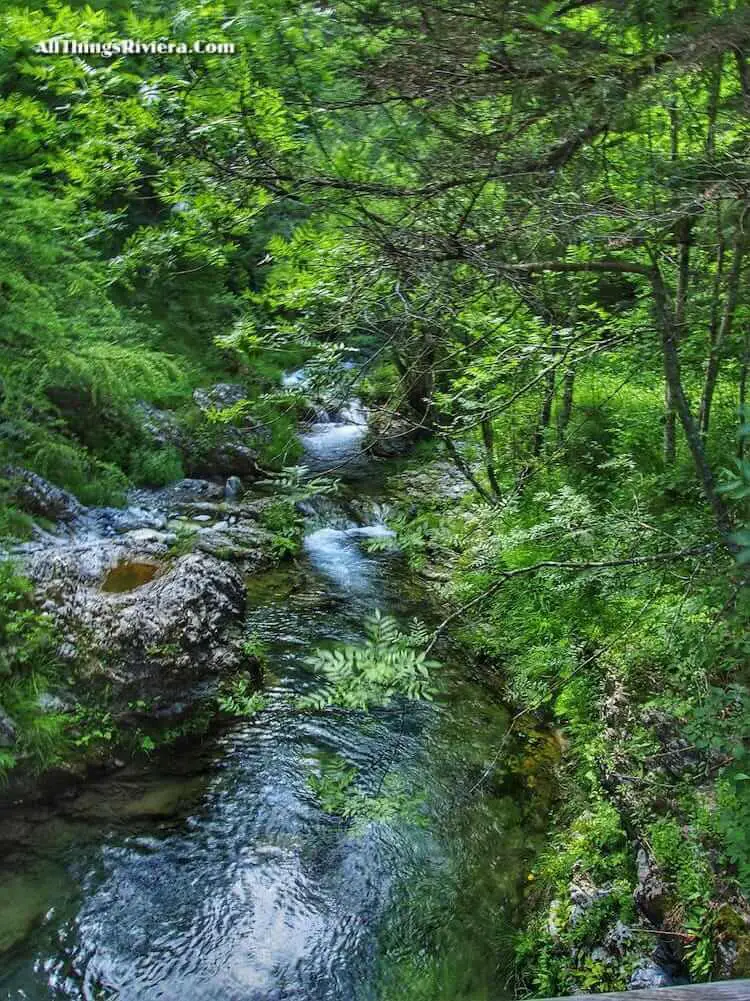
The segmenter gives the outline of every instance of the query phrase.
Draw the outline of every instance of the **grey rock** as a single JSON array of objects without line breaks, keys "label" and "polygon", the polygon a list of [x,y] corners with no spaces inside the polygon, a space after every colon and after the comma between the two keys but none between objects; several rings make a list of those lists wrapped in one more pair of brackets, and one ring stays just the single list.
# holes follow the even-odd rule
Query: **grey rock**
[{"label": "grey rock", "polygon": [[139,402],[135,408],[143,430],[151,439],[154,443],[163,446],[172,446],[182,451],[187,447],[187,431],[175,413],[168,410],[162,410],[144,402]]},{"label": "grey rock", "polygon": [[[116,699],[150,696],[159,701],[173,699],[176,692],[183,698],[186,687],[205,676],[237,669],[242,663],[242,623],[246,601],[243,576],[234,568],[205,553],[192,553],[182,557],[162,573],[132,591],[110,594],[99,589],[100,577],[89,560],[76,575],[56,576],[61,567],[37,564],[34,580],[39,594],[54,593],[57,608],[54,617],[62,634],[75,637],[73,644],[66,639],[62,648],[83,659],[88,674],[106,678]],[[81,550],[64,554],[69,564],[81,555]]]},{"label": "grey rock", "polygon": [[169,545],[174,541],[174,537],[173,533],[154,530],[155,529],[141,528],[127,533],[126,540],[139,544],[145,544],[153,543],[157,545],[162,544]]},{"label": "grey rock", "polygon": [[240,498],[243,492],[243,488],[242,481],[236,476],[230,476],[227,480],[224,489],[224,495],[227,500],[235,500]]},{"label": "grey rock", "polygon": [[35,473],[18,467],[5,467],[2,471],[2,476],[10,480],[9,499],[30,514],[71,525],[82,518],[86,509],[72,494],[54,485]]},{"label": "grey rock", "polygon": [[564,924],[563,909],[563,902],[558,898],[551,900],[547,918],[547,930],[550,936],[555,940],[559,939]]},{"label": "grey rock", "polygon": [[593,962],[602,963],[609,963],[613,961],[612,955],[602,946],[598,946],[591,949],[590,958]]},{"label": "grey rock", "polygon": [[166,517],[162,512],[141,506],[131,506],[121,509],[108,507],[90,509],[87,516],[93,527],[99,529],[96,534],[107,535],[114,535],[137,530],[150,529],[160,530],[166,527]]},{"label": "grey rock", "polygon": [[187,460],[190,473],[202,476],[219,477],[236,476],[246,478],[257,477],[261,472],[257,464],[258,453],[247,441],[248,433],[231,426],[225,426],[220,440],[209,449],[198,454],[189,456]]},{"label": "grey rock", "polygon": [[585,886],[571,881],[568,891],[572,905],[569,918],[569,926],[574,927],[595,903],[611,895],[611,888],[599,888],[592,886]]},{"label": "grey rock", "polygon": [[209,501],[214,500],[221,500],[224,492],[222,487],[217,483],[205,479],[193,478],[186,478],[165,488],[162,492],[169,502],[185,502],[197,500]]},{"label": "grey rock", "polygon": [[368,433],[364,442],[364,448],[376,456],[386,458],[395,458],[406,454],[411,448],[417,436],[418,429],[409,421],[393,416],[373,412],[370,418]]},{"label": "grey rock", "polygon": [[638,883],[634,891],[634,900],[639,909],[652,924],[659,925],[663,920],[672,896],[672,888],[662,877],[655,863],[651,861],[644,850],[640,848],[637,858]]},{"label": "grey rock", "polygon": [[637,877],[639,882],[643,882],[650,874],[652,866],[648,856],[646,852],[643,848],[639,848],[636,858]]},{"label": "grey rock", "polygon": [[268,568],[272,563],[272,547],[270,534],[256,525],[245,523],[224,528],[213,526],[200,532],[195,542],[195,549],[213,555],[219,559],[236,563],[246,573]]},{"label": "grey rock", "polygon": [[673,985],[675,981],[669,971],[650,959],[641,962],[636,968],[630,978],[627,989],[633,991],[642,989],[666,987]]},{"label": "grey rock", "polygon": [[99,539],[86,539],[61,546],[40,548],[25,555],[22,561],[22,569],[35,586],[37,597],[45,609],[57,615],[61,603],[69,602],[72,595],[82,588],[98,589],[109,571],[122,564],[148,561],[163,558],[167,553],[166,535],[148,530],[111,538]]},{"label": "grey rock", "polygon": [[213,409],[224,409],[235,405],[247,399],[249,394],[243,385],[235,383],[219,383],[209,388],[198,388],[193,393],[193,399],[196,405],[204,412]]},{"label": "grey rock", "polygon": [[44,692],[39,695],[37,703],[41,711],[48,714],[56,714],[68,712],[72,707],[72,703],[67,701],[58,694]]},{"label": "grey rock", "polygon": [[16,724],[0,705],[0,747],[11,747],[15,744],[16,738]]},{"label": "grey rock", "polygon": [[632,938],[632,929],[619,919],[609,932],[605,940],[605,946],[610,952],[622,956],[626,950]]}]

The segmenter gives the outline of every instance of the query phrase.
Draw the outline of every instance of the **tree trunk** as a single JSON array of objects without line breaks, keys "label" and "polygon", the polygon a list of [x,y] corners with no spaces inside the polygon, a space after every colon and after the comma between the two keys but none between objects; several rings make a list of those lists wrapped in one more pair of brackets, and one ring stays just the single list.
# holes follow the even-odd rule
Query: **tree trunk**
[{"label": "tree trunk", "polygon": [[563,390],[560,410],[558,415],[557,432],[558,444],[562,444],[564,440],[564,435],[570,421],[573,406],[575,378],[575,366],[570,366],[565,372],[563,379]]},{"label": "tree trunk", "polygon": [[493,494],[499,500],[502,496],[502,491],[497,479],[495,467],[494,432],[491,418],[483,418],[481,422],[481,430],[485,451],[485,461],[488,480]]},{"label": "tree trunk", "polygon": [[715,479],[706,457],[703,440],[687,400],[682,383],[675,319],[669,305],[666,289],[658,267],[654,266],[651,278],[657,320],[661,337],[665,376],[670,389],[671,397],[690,450],[697,476],[721,534],[726,537],[731,533],[732,526],[728,511],[716,488]]},{"label": "tree trunk", "polygon": [[740,219],[734,237],[732,249],[732,267],[728,278],[725,300],[720,322],[711,343],[700,404],[698,425],[700,434],[705,437],[709,429],[711,407],[720,369],[724,344],[730,336],[739,295],[739,289],[746,243],[743,227],[743,219]]},{"label": "tree trunk", "polygon": [[[532,441],[531,454],[532,458],[524,464],[516,479],[514,494],[519,495],[523,492],[525,486],[533,471],[535,462],[543,452],[547,432],[551,423],[551,418],[556,386],[556,367],[551,367],[544,380],[544,389],[538,417]],[[550,343],[550,355],[554,358],[559,352],[559,335],[556,330],[552,335]]]},{"label": "tree trunk", "polygon": [[[556,367],[551,367],[545,379],[545,386],[532,448],[532,453],[535,458],[541,455],[544,445],[547,432],[550,426],[553,405],[556,387]],[[552,335],[550,343],[550,354],[553,360],[559,354],[559,334],[556,330]]]},{"label": "tree trunk", "polygon": [[479,495],[490,505],[495,505],[497,501],[476,478],[473,473],[469,464],[460,453],[453,440],[449,438],[445,438],[445,442],[446,448],[456,467],[466,478],[472,485]]},{"label": "tree trunk", "polygon": [[[694,219],[689,217],[681,221],[677,229],[679,248],[679,258],[678,277],[675,301],[675,334],[678,344],[683,334],[686,312],[687,292],[689,281],[689,266],[691,237]],[[665,372],[665,418],[663,452],[665,465],[670,466],[674,464],[676,456],[676,436],[677,416],[669,382]]]},{"label": "tree trunk", "polygon": [[739,459],[743,459],[745,454],[745,442],[746,436],[741,433],[741,429],[748,421],[747,404],[746,406],[747,394],[748,371],[750,367],[750,327],[746,327],[744,337],[742,361],[739,380],[739,398],[738,403],[740,431],[738,438],[737,454]]}]

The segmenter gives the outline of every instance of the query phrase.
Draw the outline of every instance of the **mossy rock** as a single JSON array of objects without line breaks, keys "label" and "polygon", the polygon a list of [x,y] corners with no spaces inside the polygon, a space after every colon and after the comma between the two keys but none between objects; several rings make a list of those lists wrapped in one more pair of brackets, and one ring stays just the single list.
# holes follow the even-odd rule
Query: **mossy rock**
[{"label": "mossy rock", "polygon": [[750,977],[750,921],[729,904],[724,904],[719,908],[715,920],[715,934],[722,951],[728,960],[729,968],[722,970],[722,974],[732,978],[741,979]]}]

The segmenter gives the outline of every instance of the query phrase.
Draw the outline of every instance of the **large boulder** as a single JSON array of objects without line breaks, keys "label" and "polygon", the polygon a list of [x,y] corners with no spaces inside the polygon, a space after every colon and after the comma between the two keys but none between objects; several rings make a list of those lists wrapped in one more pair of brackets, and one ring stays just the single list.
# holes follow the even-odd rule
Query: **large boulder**
[{"label": "large boulder", "polygon": [[640,962],[632,974],[628,984],[628,990],[633,991],[645,989],[653,989],[671,986],[676,982],[670,972],[652,959],[647,959]]},{"label": "large boulder", "polygon": [[411,421],[397,415],[384,411],[372,410],[368,418],[368,431],[364,445],[365,450],[376,456],[384,458],[397,458],[408,453],[419,436],[419,428]]},{"label": "large boulder", "polygon": [[258,451],[247,442],[246,437],[241,430],[230,425],[213,426],[213,439],[204,447],[192,448],[185,457],[186,469],[191,475],[201,477],[214,477],[224,479],[231,476],[236,476],[245,479],[251,479],[260,475],[261,471],[258,466]]},{"label": "large boulder", "polygon": [[146,403],[138,404],[138,410],[142,429],[152,442],[160,447],[174,447],[180,452],[185,469],[191,477],[228,479],[226,477],[255,478],[260,472],[257,463],[259,442],[268,437],[267,431],[248,414],[240,417],[240,425],[209,420],[207,415],[212,411],[222,410],[247,400],[247,392],[242,385],[230,383],[219,383],[211,387],[196,389],[192,395],[196,410],[183,419],[171,411],[160,410]]},{"label": "large boulder", "polygon": [[195,550],[207,553],[220,559],[236,563],[244,573],[257,572],[272,566],[274,561],[271,534],[259,526],[247,522],[233,523],[223,521],[200,529],[194,542]]},{"label": "large boulder", "polygon": [[[224,478],[238,477],[244,479],[256,477],[261,473],[257,465],[258,449],[261,440],[268,437],[267,431],[247,412],[238,416],[238,423],[219,423],[206,420],[186,461],[192,475]],[[193,402],[205,416],[213,411],[224,410],[248,401],[247,390],[239,383],[218,383],[211,387],[196,389],[193,394]]]},{"label": "large boulder", "polygon": [[172,446],[183,452],[188,448],[189,442],[186,428],[175,412],[167,410],[163,410],[145,402],[141,402],[136,405],[136,412],[139,418],[142,430],[154,443],[162,447]]},{"label": "large boulder", "polygon": [[45,602],[45,610],[54,610],[53,605],[70,605],[79,593],[89,590],[98,591],[104,583],[108,573],[118,566],[134,563],[160,561],[168,552],[169,536],[162,532],[146,529],[111,538],[96,538],[73,540],[63,545],[39,547],[21,553],[22,571],[33,582],[37,595]]},{"label": "large boulder", "polygon": [[[52,615],[61,634],[61,655],[75,661],[88,679],[107,687],[116,705],[123,705],[131,698],[153,698],[155,705],[173,700],[176,694],[187,697],[194,683],[208,675],[234,671],[241,666],[245,601],[244,579],[236,569],[206,553],[189,553],[169,565],[160,562],[166,547],[158,532],[145,539],[141,532],[136,540],[112,540],[32,554],[25,569],[33,582],[42,607]],[[115,574],[118,586],[107,587]]]},{"label": "large boulder", "polygon": [[30,514],[42,517],[55,522],[62,522],[70,526],[82,518],[85,512],[84,506],[70,493],[52,484],[37,474],[18,467],[5,467],[2,471],[2,475],[8,482],[6,494],[8,500]]}]

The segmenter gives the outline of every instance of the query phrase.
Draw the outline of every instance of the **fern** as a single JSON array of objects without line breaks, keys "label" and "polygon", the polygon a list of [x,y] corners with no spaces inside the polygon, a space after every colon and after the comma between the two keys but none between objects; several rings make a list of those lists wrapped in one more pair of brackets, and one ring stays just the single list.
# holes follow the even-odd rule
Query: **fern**
[{"label": "fern", "polygon": [[357,768],[347,764],[341,756],[335,754],[331,759],[322,761],[319,774],[313,774],[308,777],[308,785],[317,798],[322,809],[327,813],[355,823],[355,832],[370,823],[391,823],[397,820],[421,826],[425,823],[424,796],[412,794],[403,778],[394,772],[389,773],[379,785],[375,794],[370,794],[361,784],[362,776]]},{"label": "fern", "polygon": [[254,690],[252,681],[244,676],[232,680],[217,697],[217,706],[219,710],[227,715],[238,717],[251,717],[255,715],[266,707],[266,700],[262,694]]},{"label": "fern", "polygon": [[389,704],[395,697],[404,697],[415,700],[429,700],[435,695],[430,672],[440,666],[438,661],[429,659],[425,648],[428,634],[422,623],[414,622],[409,632],[404,632],[396,620],[377,611],[365,624],[365,641],[359,645],[347,645],[332,650],[320,648],[306,660],[309,666],[324,678],[323,685],[314,693],[300,700],[300,707],[320,709],[331,706],[363,710]]}]

